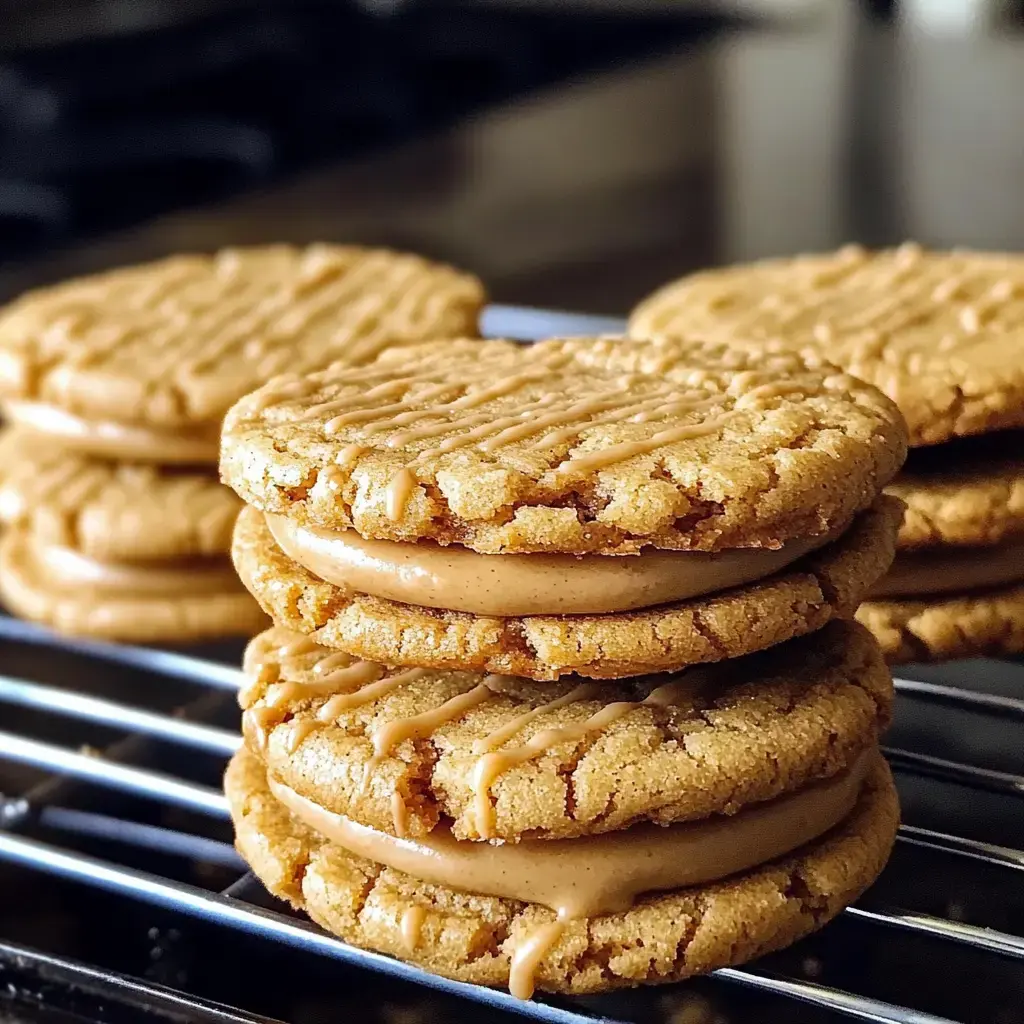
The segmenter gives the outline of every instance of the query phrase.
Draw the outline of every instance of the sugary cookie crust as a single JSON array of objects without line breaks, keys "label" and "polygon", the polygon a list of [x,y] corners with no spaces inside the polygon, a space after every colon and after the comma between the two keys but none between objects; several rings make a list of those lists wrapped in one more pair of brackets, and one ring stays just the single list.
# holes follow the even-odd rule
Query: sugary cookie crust
[{"label": "sugary cookie crust", "polygon": [[86,589],[74,593],[53,591],[34,573],[24,543],[24,532],[8,529],[0,539],[0,597],[7,609],[18,616],[45,624],[63,633],[132,643],[187,642],[231,636],[248,636],[266,626],[268,621],[259,606],[240,585],[237,590],[162,598],[135,594],[102,594]]},{"label": "sugary cookie crust", "polygon": [[633,337],[712,337],[770,345],[772,349],[817,354],[841,365],[848,372],[875,384],[898,403],[909,424],[911,445],[931,445],[953,437],[1024,425],[1024,259],[1020,255],[963,251],[931,252],[911,244],[873,254],[853,245],[833,253],[772,260],[702,272],[666,285],[638,305],[628,325]]},{"label": "sugary cookie crust", "polygon": [[872,601],[861,604],[856,617],[875,635],[888,661],[892,664],[912,662],[930,662],[987,656],[998,657],[1024,653],[1024,586],[1019,585],[973,591],[963,595],[946,595],[914,600]]},{"label": "sugary cookie crust", "polygon": [[[536,972],[539,990],[581,994],[643,984],[667,983],[747,961],[788,944],[819,928],[860,895],[880,873],[891,851],[899,821],[898,800],[889,770],[880,760],[852,814],[843,824],[791,856],[720,883],[642,898],[627,912],[572,922]],[[552,912],[539,906],[443,889],[345,853],[290,817],[270,794],[263,766],[245,750],[229,763],[225,784],[239,850],[271,892],[309,914],[318,924],[349,942],[415,963],[433,972],[463,981],[493,986],[508,985],[511,953],[539,926],[553,920]],[[422,924],[414,949],[407,946],[402,921],[410,907],[422,908]]]},{"label": "sugary cookie crust", "polygon": [[[892,699],[891,677],[872,636],[852,622],[834,622],[819,633],[758,655],[675,676],[694,688],[669,707],[641,706],[578,739],[553,744],[538,756],[503,771],[487,790],[495,821],[487,839],[567,838],[622,829],[643,819],[665,824],[725,813],[799,789],[848,768],[888,724]],[[474,770],[483,753],[473,744],[514,722],[522,724],[493,750],[517,748],[544,730],[578,725],[613,702],[639,701],[668,680],[665,676],[594,685],[573,700],[525,720],[523,715],[579,691],[581,680],[544,683],[508,679],[482,702],[448,716],[436,709],[480,686],[485,677],[475,672],[426,672],[375,699],[322,720],[317,717],[332,696],[309,688],[320,678],[315,667],[332,653],[327,649],[290,651],[299,635],[276,627],[254,639],[247,653],[243,729],[249,747],[277,779],[319,805],[382,831],[395,833],[394,794],[403,802],[403,830],[410,835],[427,835],[444,817],[458,839],[483,839],[474,812]],[[374,736],[426,713],[448,718],[415,739],[402,740],[384,756],[374,760]]]},{"label": "sugary cookie crust", "polygon": [[787,540],[827,534],[871,503],[905,459],[905,427],[895,407],[876,390],[819,362],[812,366],[792,355],[768,356],[715,344],[698,343],[667,353],[655,346],[619,339],[555,339],[528,347],[508,342],[450,342],[386,352],[371,366],[280,378],[239,402],[226,417],[221,453],[221,477],[254,507],[327,528],[353,528],[365,537],[406,541],[425,539],[459,543],[480,552],[629,553],[645,547],[715,550],[737,547],[778,547]]},{"label": "sugary cookie crust", "polygon": [[225,555],[230,551],[232,530],[242,503],[210,473],[101,460],[66,451],[58,444],[14,427],[0,431],[0,523],[24,529],[44,543],[65,547],[101,561],[144,561]]},{"label": "sugary cookie crust", "polygon": [[276,545],[261,513],[246,507],[237,520],[232,558],[242,581],[277,624],[311,635],[321,644],[379,663],[508,673],[544,680],[572,673],[598,678],[619,678],[730,658],[757,651],[819,629],[832,618],[848,616],[891,565],[902,504],[884,496],[836,541],[766,580],[717,594],[637,612],[606,615],[495,618],[435,610],[369,597],[326,583],[286,556]]},{"label": "sugary cookie crust", "polygon": [[75,280],[28,293],[0,313],[0,397],[38,399],[84,417],[168,428],[218,422],[232,402],[280,372],[319,370],[339,358],[364,363],[386,347],[437,338],[475,336],[485,295],[477,278],[416,256],[381,250],[319,244],[300,249],[285,245],[223,250],[212,256],[184,255]]},{"label": "sugary cookie crust", "polygon": [[1024,535],[1024,456],[1008,454],[1015,446],[1018,453],[1024,451],[1024,435],[1013,433],[988,439],[973,439],[916,452],[902,472],[886,490],[904,501],[907,507],[898,542],[899,549],[951,546],[978,546],[997,545]]}]

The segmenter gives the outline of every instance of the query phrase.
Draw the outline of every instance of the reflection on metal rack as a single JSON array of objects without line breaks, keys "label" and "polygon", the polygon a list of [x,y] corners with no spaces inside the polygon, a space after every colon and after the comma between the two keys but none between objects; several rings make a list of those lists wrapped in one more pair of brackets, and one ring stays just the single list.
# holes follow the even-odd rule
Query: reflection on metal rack
[{"label": "reflection on metal rack", "polygon": [[[221,829],[228,810],[220,791],[170,771],[159,757],[121,757],[128,750],[188,752],[176,765],[199,759],[220,767],[241,741],[236,732],[212,725],[183,698],[168,699],[171,692],[225,699],[242,681],[239,670],[214,661],[176,653],[58,638],[41,629],[0,616],[0,642],[22,648],[28,644],[67,659],[75,689],[21,678],[48,659],[25,659],[30,668],[12,669],[6,660],[0,680],[0,761],[44,770],[43,781],[20,796],[0,800],[0,860],[241,931],[256,937],[416,983],[504,1011],[559,1024],[654,1020],[642,1007],[643,993],[581,1000],[538,999],[525,1004],[502,992],[446,980],[385,956],[352,948],[301,918],[257,904],[261,891],[230,845],[201,833],[204,823]],[[889,1024],[949,1024],[948,1018],[865,994],[757,966],[717,971],[717,982],[811,1005],[829,1016]],[[842,917],[877,937],[881,929],[977,955],[994,954],[1002,960],[1024,960],[1024,937],[935,914],[874,904],[849,908]],[[917,750],[913,730],[886,751],[894,768],[907,782],[953,787],[979,796],[1015,800],[1024,794],[1024,776],[972,762],[976,748],[969,743],[936,752]],[[972,865],[1009,875],[1024,871],[1024,850],[951,831],[907,823],[900,830],[898,846],[919,859],[935,854],[951,860],[959,874]],[[1017,723],[1024,718],[1024,699],[926,681],[896,680],[897,694],[923,713],[970,715]],[[234,883],[218,892],[76,850],[72,842],[85,838],[106,841],[105,850],[150,850],[237,872]],[[489,333],[527,340],[551,334],[616,331],[623,325],[613,320],[491,307],[484,322]],[[155,985],[120,979],[124,992],[142,986],[154,1005],[185,1006],[187,1019],[237,1021],[264,1019],[209,1006]],[[88,789],[127,794],[128,812],[67,806],[55,778],[73,778]],[[127,700],[80,692],[78,679],[104,680],[103,667],[134,672],[146,684]],[[8,724],[20,715],[58,723],[69,747]],[[131,809],[140,799],[176,809],[169,826],[134,820]],[[87,730],[102,730],[102,753],[79,746]],[[66,963],[47,960],[49,971],[72,970]],[[180,826],[191,814],[195,827]]]}]

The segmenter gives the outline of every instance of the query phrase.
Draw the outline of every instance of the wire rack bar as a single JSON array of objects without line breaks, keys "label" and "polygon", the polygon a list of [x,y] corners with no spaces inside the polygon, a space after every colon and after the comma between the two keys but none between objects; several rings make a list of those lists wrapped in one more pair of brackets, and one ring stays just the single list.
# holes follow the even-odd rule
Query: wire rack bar
[{"label": "wire rack bar", "polygon": [[245,677],[239,669],[210,660],[157,649],[101,642],[61,636],[42,627],[0,614],[0,639],[56,648],[88,657],[112,662],[188,682],[230,690],[237,690]]},{"label": "wire rack bar", "polygon": [[938,938],[1016,959],[1024,959],[1024,938],[993,929],[977,926],[920,913],[889,908],[872,910],[859,907],[850,907],[845,911],[848,916],[873,923]]},{"label": "wire rack bar", "polygon": [[239,747],[241,739],[238,734],[185,720],[86,695],[65,689],[48,686],[0,674],[0,702],[61,714],[168,740],[195,748],[229,756]]},{"label": "wire rack bar", "polygon": [[903,749],[884,747],[884,752],[894,770],[907,772],[958,785],[971,786],[1004,795],[1017,796],[1024,795],[1024,776],[980,767]]},{"label": "wire rack bar", "polygon": [[939,702],[952,704],[987,712],[1004,713],[1024,717],[1024,699],[974,691],[932,682],[894,678],[893,682],[897,693],[910,697],[918,697]]},{"label": "wire rack bar", "polygon": [[483,312],[480,325],[482,336],[492,338],[507,338],[523,341],[535,341],[558,336],[620,334],[626,330],[626,320],[622,318],[579,314],[524,307],[516,307],[491,304]]},{"label": "wire rack bar", "polygon": [[[716,972],[716,977],[722,977],[746,987],[788,996],[799,1001],[842,1013],[851,1018],[881,1024],[959,1024],[954,1021],[911,1009],[894,1007],[890,1004],[824,987],[810,982],[796,981],[763,974],[737,970],[733,968],[723,968]],[[836,999],[845,996],[846,1000]]]},{"label": "wire rack bar", "polygon": [[[82,855],[8,833],[0,832],[0,858],[165,907],[321,954],[509,1011],[554,1024],[615,1023],[606,1017],[596,1017],[547,1002],[534,1001],[526,1005],[508,993],[441,978],[389,957],[349,946],[319,930],[314,925],[191,886]],[[733,968],[716,971],[714,977],[779,995],[789,996],[853,1018],[885,1024],[956,1024],[942,1018],[824,986]]]},{"label": "wire rack bar", "polygon": [[40,741],[27,739],[12,733],[0,732],[0,757],[107,786],[113,789],[151,798],[216,817],[228,817],[227,799],[219,790],[187,783],[168,775],[134,767]]},{"label": "wire rack bar", "polygon": [[963,856],[993,865],[1014,870],[1024,871],[1024,851],[999,845],[947,834],[915,826],[904,825],[900,827],[899,840],[907,844],[950,854]]}]

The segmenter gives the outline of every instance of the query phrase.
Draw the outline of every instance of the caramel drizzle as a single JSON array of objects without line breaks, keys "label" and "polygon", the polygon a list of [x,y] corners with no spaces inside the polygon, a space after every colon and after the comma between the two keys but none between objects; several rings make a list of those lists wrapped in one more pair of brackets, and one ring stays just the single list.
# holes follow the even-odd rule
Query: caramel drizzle
[{"label": "caramel drizzle", "polygon": [[509,976],[509,991],[514,997],[526,1000],[531,998],[534,993],[536,974],[542,961],[560,940],[566,928],[565,922],[557,920],[534,928],[523,942],[517,945],[511,956]]},{"label": "caramel drizzle", "polygon": [[[540,756],[559,744],[579,741],[592,732],[602,731],[634,709],[642,707],[667,707],[678,702],[681,697],[692,695],[693,685],[690,680],[669,682],[654,690],[641,702],[619,701],[608,704],[582,722],[571,725],[540,730],[524,744],[507,750],[485,752],[474,765],[471,776],[471,784],[474,794],[474,822],[481,837],[487,839],[495,838],[496,810],[491,794],[492,785],[502,773]],[[495,734],[493,733],[482,741],[488,746]],[[562,707],[569,701],[562,697]]]},{"label": "caramel drizzle", "polygon": [[418,905],[411,905],[404,910],[400,921],[400,930],[403,946],[408,953],[413,953],[418,945],[421,937],[422,928],[427,916],[425,909]]},{"label": "caramel drizzle", "polygon": [[399,838],[405,838],[408,834],[408,809],[404,800],[400,793],[397,789],[392,792],[391,802],[392,818],[395,835]]}]

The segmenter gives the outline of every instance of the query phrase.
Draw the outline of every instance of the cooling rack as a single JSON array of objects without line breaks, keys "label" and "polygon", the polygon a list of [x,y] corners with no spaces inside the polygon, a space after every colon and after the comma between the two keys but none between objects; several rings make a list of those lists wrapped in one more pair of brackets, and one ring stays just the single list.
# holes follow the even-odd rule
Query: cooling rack
[{"label": "cooling rack", "polygon": [[[468,1020],[483,1010],[561,1024],[676,1021],[862,1020],[890,1024],[939,1024],[950,1021],[1024,1023],[1024,821],[1019,800],[1024,796],[1024,665],[984,661],[915,670],[897,681],[897,715],[885,749],[900,786],[905,815],[892,863],[868,895],[817,936],[749,966],[717,971],[701,990],[730,1009],[704,1018],[679,1016],[677,994],[694,991],[692,983],[582,999],[515,1000],[505,992],[449,981],[382,955],[351,948],[269,898],[231,847],[226,803],[217,783],[224,763],[240,744],[233,694],[240,682],[238,644],[184,653],[59,638],[38,627],[0,615],[0,786],[0,863],[100,890],[249,936],[269,949],[290,947],[302,957],[328,958],[374,974],[416,983],[466,1001]],[[213,1005],[184,992],[77,964],[34,950],[0,943],[0,985],[13,969],[36,978],[73,977],[82,999],[142,1001],[169,1020],[262,1021],[244,1009]],[[527,340],[543,336],[620,331],[621,320],[491,306],[484,316],[485,334]],[[190,873],[139,868],[138,851],[150,851],[160,863],[189,862]]]}]

